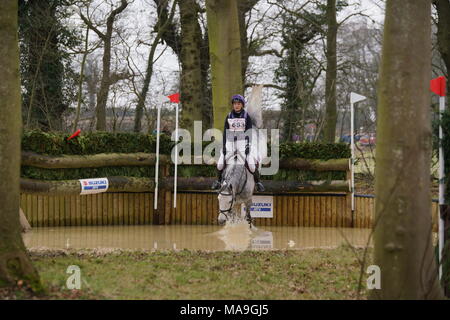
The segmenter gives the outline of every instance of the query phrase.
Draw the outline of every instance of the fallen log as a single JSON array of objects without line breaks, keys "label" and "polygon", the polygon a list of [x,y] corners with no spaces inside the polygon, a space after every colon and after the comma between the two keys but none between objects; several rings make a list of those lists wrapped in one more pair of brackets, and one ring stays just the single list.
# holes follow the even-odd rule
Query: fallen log
[{"label": "fallen log", "polygon": [[279,167],[285,169],[296,169],[316,171],[346,171],[350,170],[350,159],[339,159],[321,160],[313,159],[291,158],[280,159]]},{"label": "fallen log", "polygon": [[[21,192],[33,194],[61,195],[80,194],[81,190],[81,184],[78,180],[49,181],[20,178],[20,184]],[[113,176],[108,178],[109,184],[107,192],[145,192],[154,191],[155,184],[153,179],[146,178],[122,177]]]},{"label": "fallen log", "polygon": [[[349,182],[345,180],[325,181],[310,181],[306,182],[294,181],[285,181],[263,180],[266,192],[282,193],[289,192],[350,192],[350,186]],[[76,194],[80,194],[81,190],[80,180],[49,181],[37,180],[21,178],[21,192],[35,194],[57,194],[61,195]],[[146,178],[122,177],[108,177],[109,182],[109,186],[106,192],[153,192],[155,187],[154,179]],[[177,189],[180,191],[210,191],[212,184],[216,178],[206,177],[179,177],[177,181]],[[172,190],[174,185],[174,177],[166,177],[160,179],[159,184],[160,189]]]},{"label": "fallen log", "polygon": [[[26,151],[22,153],[22,165],[51,169],[78,168],[93,168],[111,166],[153,166],[156,162],[156,154],[150,153],[132,153],[128,154],[122,153],[108,153],[80,156],[82,155],[70,155],[54,156],[42,155],[35,153]],[[350,159],[339,159],[321,160],[315,159],[289,158],[280,159],[279,167],[285,169],[296,169],[316,171],[345,171],[350,170]],[[189,164],[184,163],[180,165],[216,165],[216,160],[212,157],[192,156]],[[160,155],[160,165],[173,165],[172,158],[168,155]]]},{"label": "fallen log", "polygon": [[[122,153],[108,153],[80,156],[82,155],[70,155],[54,156],[42,155],[31,152],[22,152],[22,165],[51,169],[76,168],[91,168],[111,166],[142,166],[155,165],[156,161],[156,154],[144,153],[132,153],[128,154]],[[160,155],[160,164],[172,163],[169,155]]]}]

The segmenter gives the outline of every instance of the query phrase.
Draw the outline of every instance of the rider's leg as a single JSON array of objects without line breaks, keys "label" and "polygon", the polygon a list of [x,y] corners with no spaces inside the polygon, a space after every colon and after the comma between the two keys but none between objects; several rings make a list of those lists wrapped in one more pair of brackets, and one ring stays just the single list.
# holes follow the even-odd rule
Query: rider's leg
[{"label": "rider's leg", "polygon": [[221,153],[217,165],[217,175],[218,179],[217,179],[210,188],[214,190],[219,189],[222,183],[222,174],[225,167],[225,160],[224,155],[225,154]]},{"label": "rider's leg", "polygon": [[211,188],[214,190],[219,189],[222,183],[222,177],[223,169],[221,170],[218,169],[217,172],[217,179],[213,184]]},{"label": "rider's leg", "polygon": [[248,223],[249,223],[250,227],[250,229],[253,222],[254,222],[251,216],[251,208],[252,202],[251,200],[245,204],[246,208],[246,214],[245,218]]}]

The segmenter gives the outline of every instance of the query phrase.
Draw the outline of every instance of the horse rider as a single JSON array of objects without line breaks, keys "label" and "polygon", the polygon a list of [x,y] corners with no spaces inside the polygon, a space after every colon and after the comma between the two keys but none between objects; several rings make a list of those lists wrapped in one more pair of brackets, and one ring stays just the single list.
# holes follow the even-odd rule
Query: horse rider
[{"label": "horse rider", "polygon": [[[222,174],[226,165],[226,157],[227,153],[226,148],[226,141],[232,141],[236,136],[232,137],[232,129],[230,133],[230,124],[233,128],[239,127],[241,128],[235,131],[246,131],[252,128],[252,121],[248,113],[244,110],[245,104],[245,100],[243,96],[237,94],[232,97],[231,101],[233,109],[226,117],[225,121],[223,139],[223,146],[221,158],[223,161],[223,166],[220,170],[221,163],[220,159],[217,166],[218,181],[213,182],[212,189],[219,189],[222,183]],[[265,189],[260,180],[260,174],[258,168],[257,162],[253,174],[256,188],[258,192],[263,192]],[[250,140],[248,136],[245,136],[246,142],[245,154],[248,156],[250,149]]]}]

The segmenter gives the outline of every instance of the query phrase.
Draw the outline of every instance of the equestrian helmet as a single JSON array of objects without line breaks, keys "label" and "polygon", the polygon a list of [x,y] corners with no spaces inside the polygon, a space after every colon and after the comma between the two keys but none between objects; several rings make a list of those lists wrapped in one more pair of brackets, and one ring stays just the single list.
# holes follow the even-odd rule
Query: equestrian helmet
[{"label": "equestrian helmet", "polygon": [[244,107],[245,105],[245,100],[243,96],[242,95],[236,94],[237,95],[233,95],[231,101],[232,105],[235,102],[241,102]]}]

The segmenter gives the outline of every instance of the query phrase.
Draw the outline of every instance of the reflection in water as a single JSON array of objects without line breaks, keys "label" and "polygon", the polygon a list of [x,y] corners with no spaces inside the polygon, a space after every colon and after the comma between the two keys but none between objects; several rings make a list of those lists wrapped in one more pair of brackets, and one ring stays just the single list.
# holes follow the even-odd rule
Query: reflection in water
[{"label": "reflection in water", "polygon": [[294,249],[334,247],[348,242],[356,246],[366,246],[371,229],[280,227],[264,227],[264,229],[254,228],[250,230],[246,222],[239,224],[222,226],[200,225],[138,226],[120,226],[35,228],[30,232],[23,235],[24,241],[27,247],[32,248],[41,247],[59,249],[83,249],[106,248],[161,250],[180,250],[184,249],[220,251],[225,250],[235,250]]},{"label": "reflection in water", "polygon": [[222,240],[225,246],[224,250],[237,250],[239,251],[249,249],[250,244],[255,232],[254,228],[250,229],[248,224],[245,220],[241,220],[241,221],[234,223],[227,222],[225,226],[218,231],[212,234],[212,236],[217,236],[221,240]]}]

